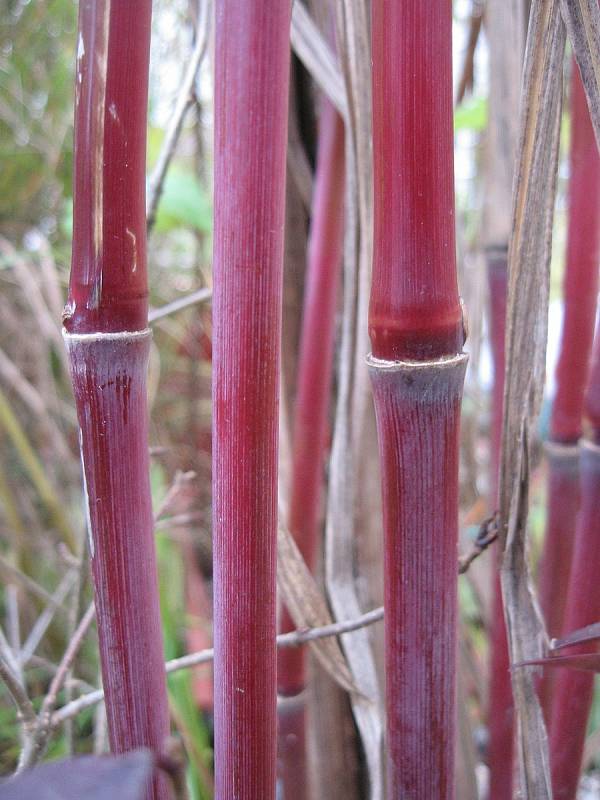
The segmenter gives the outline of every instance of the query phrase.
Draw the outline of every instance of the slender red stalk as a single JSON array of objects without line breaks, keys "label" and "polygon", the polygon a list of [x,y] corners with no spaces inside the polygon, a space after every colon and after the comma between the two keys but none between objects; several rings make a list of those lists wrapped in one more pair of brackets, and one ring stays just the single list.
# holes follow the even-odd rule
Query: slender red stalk
[{"label": "slender red stalk", "polygon": [[[80,4],[75,123],[73,256],[68,302],[63,316],[81,435],[81,449],[89,516],[90,541],[102,669],[111,748],[116,753],[144,746],[159,751],[169,730],[163,649],[161,634],[149,474],[146,376],[150,337],[147,327],[147,292],[145,200],[145,151],[151,0],[117,3],[106,0],[85,0]],[[146,797],[167,799],[170,795],[165,778],[155,777]]]},{"label": "slender red stalk", "polygon": [[[563,632],[568,633],[597,621],[600,616],[600,589],[597,578],[597,566],[600,556],[600,339],[597,331],[589,383],[585,401],[586,415],[591,425],[591,440],[582,440],[579,466],[580,478],[580,507],[577,519],[573,554],[563,626]],[[593,674],[566,669],[557,673],[551,710],[550,749],[554,797],[558,800],[575,800],[581,768],[588,719],[593,697]],[[584,652],[586,648],[574,648],[572,653]]]},{"label": "slender red stalk", "polygon": [[[297,393],[294,420],[292,476],[288,525],[309,568],[314,571],[318,547],[322,488],[335,335],[335,312],[342,253],[344,192],[344,122],[328,100],[324,100],[321,111],[318,152],[299,356]],[[299,699],[299,703],[283,703],[279,713],[279,760],[284,796],[287,800],[301,800],[307,796],[305,716],[305,703]],[[304,648],[281,650],[278,656],[278,692],[287,697],[300,694],[306,686],[306,657]],[[295,625],[284,607],[281,622],[281,631],[293,630]]]},{"label": "slender red stalk", "polygon": [[369,326],[373,352],[369,360],[373,387],[381,461],[384,527],[385,658],[389,797],[454,798],[455,696],[458,480],[459,415],[466,358],[461,353],[464,336],[457,285],[454,230],[451,12],[451,0],[426,4],[413,0],[397,3],[375,0],[372,11],[375,244]]},{"label": "slender red stalk", "polygon": [[[510,663],[499,571],[495,573],[492,612],[490,675],[488,717],[489,742],[488,761],[490,772],[490,796],[499,800],[510,800],[512,795],[513,739],[514,708],[510,672]],[[487,252],[490,305],[490,338],[493,367],[490,478],[490,497],[493,508],[497,504],[503,411],[507,285],[507,248],[493,247]]]},{"label": "slender red stalk", "polygon": [[216,9],[215,70],[215,178],[213,337],[213,487],[215,699],[215,795],[218,800],[274,800],[276,776],[276,606],[277,450],[287,123],[290,3],[279,0],[221,0]]},{"label": "slender red stalk", "polygon": [[[569,632],[597,621],[600,617],[600,594],[597,576],[597,565],[600,559],[600,450],[597,444],[583,442],[580,459],[580,482],[581,504],[577,521],[576,534],[567,602],[564,619],[564,631]],[[593,674],[566,669],[558,671],[555,684],[551,716],[550,737],[550,751],[554,797],[558,800],[575,800],[582,762],[587,723],[593,695]],[[595,436],[600,436],[600,427],[595,426]],[[573,653],[582,651],[575,648]]]},{"label": "slender red stalk", "polygon": [[579,70],[574,61],[572,66],[570,100],[571,112],[570,174],[568,196],[568,232],[564,286],[564,316],[559,359],[556,370],[557,391],[553,403],[551,422],[551,437],[553,441],[571,445],[577,442],[582,432],[582,418],[584,407],[584,394],[589,373],[598,286],[598,267],[600,259],[600,159]]},{"label": "slender red stalk", "polygon": [[[563,622],[574,542],[577,509],[579,504],[578,456],[575,448],[582,432],[582,419],[585,387],[588,376],[598,289],[598,266],[600,258],[600,164],[595,137],[578,68],[573,61],[571,81],[571,137],[567,248],[564,284],[564,316],[559,359],[556,371],[557,388],[551,415],[551,444],[549,448],[548,515],[544,554],[540,570],[540,602],[549,635],[557,637],[564,633]],[[547,720],[551,718],[552,687],[556,678],[554,670],[546,670],[540,685],[540,694]]]}]

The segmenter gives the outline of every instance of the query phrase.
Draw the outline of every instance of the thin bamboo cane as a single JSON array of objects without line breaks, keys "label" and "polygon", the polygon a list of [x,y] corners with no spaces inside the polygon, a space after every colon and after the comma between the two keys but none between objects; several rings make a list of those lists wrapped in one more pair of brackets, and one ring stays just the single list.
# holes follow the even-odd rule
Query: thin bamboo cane
[{"label": "thin bamboo cane", "polygon": [[[596,309],[600,255],[600,160],[579,70],[573,60],[570,91],[571,127],[570,167],[568,210],[569,220],[564,288],[564,318],[559,359],[556,370],[557,389],[553,404],[551,420],[551,444],[548,448],[549,462],[548,491],[548,517],[544,553],[540,571],[540,604],[545,616],[548,633],[554,637],[562,636],[565,606],[568,590],[579,496],[577,443],[582,433],[582,420],[585,388],[588,376]],[[540,694],[547,721],[551,718],[552,685],[557,677],[553,670],[546,670],[540,685]]]},{"label": "thin bamboo cane", "polygon": [[[80,4],[76,83],[74,174],[74,228],[71,277],[63,321],[79,423],[103,680],[106,699],[110,745],[115,753],[145,746],[159,752],[169,731],[164,661],[160,622],[149,473],[146,377],[149,349],[145,205],[145,152],[151,0],[115,4],[107,0],[87,0]],[[156,775],[145,796],[155,799],[171,797],[166,778]]]},{"label": "thin bamboo cane", "polygon": [[466,358],[461,352],[464,336],[456,273],[454,226],[452,99],[451,2],[444,0],[426,6],[416,0],[392,4],[376,0],[372,9],[374,174],[375,200],[375,245],[369,325],[373,353],[369,360],[376,412],[382,474],[386,627],[386,694],[389,797],[454,798],[454,772],[457,575],[453,567],[457,543],[457,493],[459,417]]},{"label": "thin bamboo cane", "polygon": [[[506,311],[508,277],[507,272],[508,243],[513,219],[511,196],[518,138],[519,102],[523,50],[525,13],[522,0],[489,0],[486,6],[485,25],[489,48],[489,120],[485,138],[488,152],[482,233],[486,248],[490,311],[490,341],[492,353],[493,372],[489,500],[491,509],[497,508],[504,393]],[[490,633],[488,724],[489,737],[488,762],[490,769],[490,796],[498,800],[512,799],[514,716],[514,704],[510,677],[508,647],[499,570],[501,554],[496,547],[497,569],[494,584]]]},{"label": "thin bamboo cane", "polygon": [[[580,487],[581,503],[577,523],[568,595],[564,618],[564,631],[568,632],[597,621],[600,616],[600,594],[598,590],[597,565],[600,555],[600,447],[592,442],[583,441],[581,446],[580,465]],[[574,800],[577,792],[585,741],[587,721],[591,706],[593,693],[593,674],[567,669],[557,672],[551,709],[550,746],[553,790],[556,800]],[[595,427],[596,438],[600,428]],[[572,653],[581,652],[576,647]]]},{"label": "thin bamboo cane", "polygon": [[[315,569],[319,538],[319,524],[334,346],[336,303],[342,252],[344,189],[344,124],[332,104],[324,99],[319,128],[319,142],[301,336],[293,440],[293,457],[289,517],[289,527],[309,568]],[[280,731],[279,760],[285,800],[301,799],[307,796],[305,714],[305,703],[283,703],[279,708]],[[283,650],[278,655],[278,692],[288,697],[302,694],[306,684],[306,658],[303,650]],[[295,626],[287,610],[282,610],[281,631],[293,630]]]},{"label": "thin bamboo cane", "polygon": [[277,447],[286,143],[289,63],[290,3],[277,0],[225,0],[217,5],[215,43],[215,178],[213,337],[213,489],[215,704],[215,795],[218,800],[274,800],[276,777],[276,617]]}]

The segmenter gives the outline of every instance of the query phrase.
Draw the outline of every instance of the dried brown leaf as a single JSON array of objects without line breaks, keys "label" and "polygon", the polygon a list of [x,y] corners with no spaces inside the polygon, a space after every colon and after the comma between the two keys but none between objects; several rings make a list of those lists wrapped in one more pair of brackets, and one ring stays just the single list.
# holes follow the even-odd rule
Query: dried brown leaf
[{"label": "dried brown leaf", "polygon": [[575,58],[579,67],[583,84],[586,94],[592,122],[597,140],[600,146],[600,7],[597,0],[560,0],[561,11]]},{"label": "dried brown leaf", "polygon": [[[288,610],[297,627],[301,629],[319,627],[333,622],[329,609],[291,534],[284,526],[280,525],[278,531],[277,555],[278,559],[277,577],[278,585]],[[345,690],[354,693],[361,694],[355,683],[337,638],[331,637],[312,641],[310,645],[316,658],[332,678]]]},{"label": "dried brown leaf", "polygon": [[595,673],[600,672],[600,653],[578,653],[580,654],[554,656],[550,656],[513,665],[513,669],[530,666],[557,667],[567,668]]},{"label": "dried brown leaf", "polygon": [[573,645],[600,641],[600,623],[594,623],[577,630],[570,634],[562,638],[553,640],[551,644],[551,651],[556,651]]},{"label": "dried brown leaf", "polygon": [[[336,38],[348,102],[348,114],[346,118],[346,189],[343,300],[343,310],[334,434],[330,466],[325,562],[327,590],[334,613],[340,619],[360,614],[362,609],[356,584],[357,487],[360,461],[364,456],[361,443],[371,396],[365,358],[368,348],[367,310],[368,306],[372,249],[371,82],[369,6],[365,0],[336,0]],[[372,644],[368,632],[364,631],[352,637],[342,637],[342,644],[357,685],[371,703],[355,695],[351,698],[354,717],[364,753],[369,786],[367,796],[372,800],[383,798],[383,761],[382,752],[383,726],[378,679]]]},{"label": "dried brown leaf", "polygon": [[[513,194],[513,229],[509,252],[509,284],[505,389],[500,496],[500,532],[504,550],[501,577],[512,664],[540,659],[544,633],[532,592],[527,556],[527,528],[530,444],[541,401],[544,379],[552,221],[555,196],[562,86],[562,64],[566,37],[558,0],[533,0],[525,59],[517,171]],[[518,748],[522,797],[537,800],[552,797],[546,731],[530,668],[514,670],[512,678],[518,725]]]}]

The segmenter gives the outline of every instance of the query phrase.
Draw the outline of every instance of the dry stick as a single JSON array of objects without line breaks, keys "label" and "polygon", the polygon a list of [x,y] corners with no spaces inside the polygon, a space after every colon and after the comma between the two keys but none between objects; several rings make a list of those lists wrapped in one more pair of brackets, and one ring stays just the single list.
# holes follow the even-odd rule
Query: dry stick
[{"label": "dry stick", "polygon": [[449,0],[427,6],[418,0],[392,4],[374,0],[372,21],[375,226],[373,277],[369,317],[372,354],[369,358],[381,461],[384,537],[385,654],[388,764],[389,796],[450,799],[454,797],[456,692],[457,580],[455,559],[458,531],[458,462],[460,406],[467,358],[462,352],[464,330],[457,283],[454,224],[452,85],[452,5]]},{"label": "dry stick", "polygon": [[[361,445],[367,413],[372,413],[368,372],[364,356],[368,349],[367,312],[372,252],[372,174],[370,25],[367,4],[362,0],[344,0],[336,4],[336,39],[348,100],[345,143],[346,161],[346,179],[343,302],[334,433],[330,458],[325,553],[326,585],[332,609],[336,616],[359,616],[361,608],[360,592],[356,580],[357,537],[361,532],[357,525],[356,500],[364,454]],[[372,800],[380,800],[384,794],[383,757],[383,728],[380,690],[372,642],[366,630],[354,636],[342,638],[342,643],[354,680],[363,696],[355,694],[350,698],[364,760],[367,796]]]},{"label": "dry stick", "polygon": [[483,3],[479,0],[473,0],[473,7],[469,23],[469,33],[461,72],[456,93],[456,105],[459,105],[465,97],[468,91],[472,91],[474,82],[474,57],[482,26],[484,12]]},{"label": "dry stick", "polygon": [[156,164],[148,180],[147,217],[147,225],[149,231],[153,228],[160,199],[169,165],[175,152],[186,114],[194,101],[194,83],[199,69],[206,53],[209,40],[211,13],[211,0],[202,0],[200,17],[196,33],[196,41],[177,99]]},{"label": "dry stick", "polygon": [[213,340],[213,539],[215,688],[215,799],[274,800],[276,784],[276,644],[277,450],[283,260],[283,242],[290,49],[289,44],[291,3],[280,0],[223,0],[218,4],[215,38],[215,168]]},{"label": "dry stick", "polygon": [[17,718],[20,724],[21,744],[21,752],[17,771],[21,771],[21,764],[27,761],[30,755],[34,750],[34,731],[37,720],[36,714],[32,704],[24,688],[4,656],[0,655],[0,676],[7,688],[17,708]]},{"label": "dry stick", "polygon": [[18,660],[21,666],[25,666],[37,648],[56,614],[63,606],[64,601],[70,591],[73,587],[77,578],[77,574],[73,571],[69,571],[63,578],[55,592],[52,596],[51,600],[35,622],[18,656]]},{"label": "dry stick", "polygon": [[[578,454],[577,443],[581,435],[585,387],[587,383],[597,301],[598,281],[598,266],[600,259],[600,159],[578,68],[573,60],[572,65],[570,101],[571,114],[570,169],[568,196],[568,232],[565,275],[563,284],[564,310],[560,352],[556,372],[556,394],[553,402],[550,426],[551,441],[546,449],[549,463],[547,527],[539,580],[541,609],[544,613],[548,635],[556,638],[564,634],[563,621],[574,542],[576,517],[579,504]],[[552,688],[557,674],[548,668],[544,673],[540,688],[540,695],[547,723],[551,717]]]},{"label": "dry stick", "polygon": [[[330,102],[325,100],[322,107],[319,128],[319,143],[303,313],[294,422],[292,474],[288,522],[289,528],[309,569],[314,573],[319,542],[319,524],[335,336],[335,313],[341,263],[343,232],[344,172],[344,123]],[[307,796],[305,705],[296,703],[280,710],[279,761],[283,790],[287,800],[301,800]],[[304,650],[281,654],[278,661],[278,690],[281,695],[296,696],[305,690],[307,676]],[[284,607],[280,629],[286,631],[294,628],[290,614]]]},{"label": "dry stick", "polygon": [[212,299],[213,291],[209,288],[202,288],[181,298],[175,300],[167,304],[156,309],[150,309],[148,316],[148,322],[153,323],[167,316],[196,304],[204,302]]},{"label": "dry stick", "polygon": [[[144,747],[160,752],[169,729],[149,475],[148,422],[146,379],[150,343],[146,257],[145,164],[151,0],[126,3],[93,0],[80,5],[76,92],[74,165],[74,231],[69,298],[62,317],[81,434],[80,440],[88,518],[103,683],[106,692],[109,738],[113,753]],[[155,774],[147,786],[145,800],[166,800],[170,793],[166,777]]]},{"label": "dry stick", "polygon": [[[325,626],[279,634],[276,638],[277,647],[292,648],[329,636],[335,636],[352,632],[380,621],[384,616],[384,608],[380,607],[372,610],[352,620],[337,622]],[[52,726],[54,727],[84,710],[101,702],[105,696],[102,690],[95,690],[84,695],[66,705],[52,715]],[[204,663],[210,663],[214,658],[214,650],[211,648],[177,658],[166,662],[166,672],[170,674],[177,671],[194,667]]]},{"label": "dry stick", "polygon": [[[500,540],[503,550],[501,577],[511,660],[512,664],[539,658],[543,632],[531,591],[527,558],[527,526],[530,444],[533,439],[543,391],[546,341],[552,218],[556,183],[563,61],[565,37],[557,0],[533,0],[526,51],[520,121],[521,129],[513,203],[514,225],[509,251],[509,276],[503,433],[499,503]],[[517,720],[517,752],[519,757],[521,792],[524,798],[543,800],[551,797],[551,790],[545,729],[530,667],[511,673]]]}]

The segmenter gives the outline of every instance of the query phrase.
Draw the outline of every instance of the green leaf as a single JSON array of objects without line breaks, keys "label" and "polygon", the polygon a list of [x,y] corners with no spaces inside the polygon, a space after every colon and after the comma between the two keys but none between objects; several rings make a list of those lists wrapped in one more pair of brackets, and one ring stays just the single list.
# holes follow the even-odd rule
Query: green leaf
[{"label": "green leaf", "polygon": [[483,98],[474,98],[462,104],[455,110],[454,117],[454,125],[455,131],[464,130],[482,131],[486,128],[488,116],[488,106],[487,99]]},{"label": "green leaf", "polygon": [[185,170],[177,165],[172,165],[167,174],[158,207],[155,229],[159,232],[166,232],[181,227],[189,227],[204,233],[209,233],[211,229],[212,217],[211,205],[207,194],[193,173]]}]

